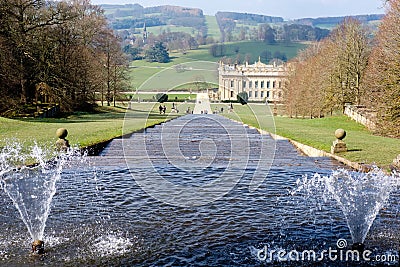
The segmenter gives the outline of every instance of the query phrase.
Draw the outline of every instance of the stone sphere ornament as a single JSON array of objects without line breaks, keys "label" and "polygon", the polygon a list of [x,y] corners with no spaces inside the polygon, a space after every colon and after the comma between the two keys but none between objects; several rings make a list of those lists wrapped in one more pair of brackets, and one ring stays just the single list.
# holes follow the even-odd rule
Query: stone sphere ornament
[{"label": "stone sphere ornament", "polygon": [[339,140],[343,140],[346,136],[346,131],[343,129],[337,129],[335,132],[335,137]]},{"label": "stone sphere ornament", "polygon": [[344,139],[346,136],[346,131],[343,129],[338,129],[335,131],[335,135],[336,139],[331,147],[331,152],[332,154],[337,153],[345,152],[349,151],[347,149],[346,143],[341,139]]},{"label": "stone sphere ornament", "polygon": [[59,151],[67,152],[69,147],[70,147],[69,142],[65,137],[67,137],[68,133],[67,129],[63,128],[60,128],[56,130],[56,135],[59,139],[57,140],[55,146],[56,144],[56,149]]},{"label": "stone sphere ornament", "polygon": [[67,138],[68,133],[67,129],[63,128],[60,128],[56,130],[56,136],[61,139],[65,139],[66,136]]}]

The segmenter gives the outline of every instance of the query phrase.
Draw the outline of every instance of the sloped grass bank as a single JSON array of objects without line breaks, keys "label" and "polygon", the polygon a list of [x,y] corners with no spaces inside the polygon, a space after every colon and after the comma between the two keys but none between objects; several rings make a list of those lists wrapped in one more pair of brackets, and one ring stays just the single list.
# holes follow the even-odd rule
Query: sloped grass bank
[{"label": "sloped grass bank", "polygon": [[[159,114],[159,103],[134,103],[131,110],[127,110],[126,106],[112,107],[99,107],[95,113],[75,113],[65,118],[29,119],[12,119],[0,118],[0,146],[3,147],[9,142],[14,140],[23,143],[24,146],[31,146],[36,142],[39,146],[52,147],[57,139],[55,133],[58,128],[66,128],[69,133],[67,138],[72,146],[87,147],[110,140],[114,138],[140,130],[150,126],[158,124],[177,117],[183,115],[183,112],[179,113],[168,113],[171,111],[172,103],[166,103],[167,110],[167,114]],[[183,111],[187,109],[187,106],[192,104],[180,104],[179,109]],[[129,115],[129,119],[125,119],[125,115]]]},{"label": "sloped grass bank", "polygon": [[369,164],[375,164],[386,169],[392,163],[394,158],[400,153],[400,139],[388,138],[374,135],[363,126],[357,123],[346,116],[335,116],[318,119],[297,119],[280,116],[272,117],[270,108],[265,105],[250,104],[244,106],[235,104],[233,113],[224,113],[225,116],[233,119],[240,120],[247,124],[276,134],[315,148],[329,152],[333,141],[335,140],[334,133],[336,129],[341,128],[345,129],[347,133],[345,140],[349,151],[345,153],[337,154],[340,156],[354,162]]}]

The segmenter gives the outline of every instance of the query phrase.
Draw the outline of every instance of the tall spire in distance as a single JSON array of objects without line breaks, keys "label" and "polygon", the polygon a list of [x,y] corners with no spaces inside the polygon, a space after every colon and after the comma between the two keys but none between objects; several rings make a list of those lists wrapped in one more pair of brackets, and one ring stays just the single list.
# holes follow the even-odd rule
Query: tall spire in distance
[{"label": "tall spire in distance", "polygon": [[146,24],[144,21],[143,32],[143,42],[145,43],[148,37],[147,26],[146,28]]}]

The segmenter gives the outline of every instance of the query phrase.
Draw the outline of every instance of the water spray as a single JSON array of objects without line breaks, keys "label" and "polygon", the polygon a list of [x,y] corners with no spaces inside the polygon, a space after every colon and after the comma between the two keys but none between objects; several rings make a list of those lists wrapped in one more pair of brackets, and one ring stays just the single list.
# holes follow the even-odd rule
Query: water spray
[{"label": "water spray", "polygon": [[332,199],[336,200],[338,206],[342,211],[351,235],[353,242],[352,249],[362,253],[365,249],[364,241],[377,215],[389,198],[391,192],[400,186],[400,182],[397,173],[389,175],[379,168],[376,167],[367,173],[350,171],[342,169],[334,171],[329,176],[323,176],[316,174],[312,177],[305,176],[297,181],[297,187],[291,194],[302,191],[308,196],[313,196],[318,195],[325,200]]}]

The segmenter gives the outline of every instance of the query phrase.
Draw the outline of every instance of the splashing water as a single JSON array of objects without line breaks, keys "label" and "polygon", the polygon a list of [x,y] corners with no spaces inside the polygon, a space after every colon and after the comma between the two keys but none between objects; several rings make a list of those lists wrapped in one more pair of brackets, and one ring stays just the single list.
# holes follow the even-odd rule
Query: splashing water
[{"label": "splashing water", "polygon": [[117,255],[122,255],[128,252],[129,252],[129,250],[133,245],[133,244],[129,238],[108,234],[110,235],[102,236],[100,237],[95,240],[95,242],[92,247],[92,251],[96,254],[101,257]]},{"label": "splashing water", "polygon": [[[45,225],[50,212],[50,206],[52,199],[56,192],[56,183],[60,178],[63,166],[69,156],[73,153],[72,151],[57,155],[54,151],[48,150],[44,150],[36,144],[30,147],[26,153],[20,143],[14,142],[4,147],[0,152],[0,184],[12,201],[15,206],[18,210],[33,240],[43,240]],[[31,165],[27,165],[33,162],[35,162]]]},{"label": "splashing water", "polygon": [[388,199],[392,191],[398,187],[400,183],[398,174],[394,173],[390,175],[385,174],[382,170],[376,168],[368,173],[364,173],[345,170],[344,169],[333,171],[331,175],[327,176],[323,176],[316,174],[311,178],[305,176],[297,181],[298,188],[291,193],[305,192],[308,198],[314,195],[321,195],[325,201],[329,198],[335,199],[344,215],[354,243],[363,243],[379,211],[384,205]]}]

